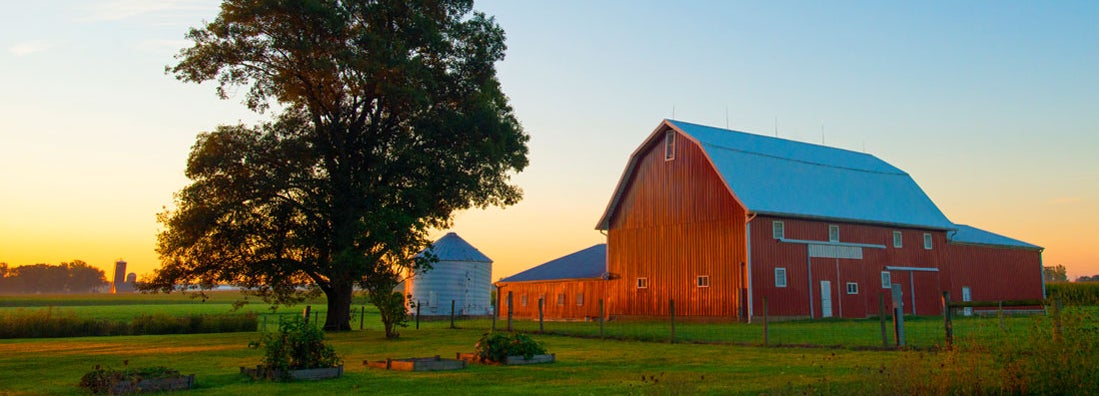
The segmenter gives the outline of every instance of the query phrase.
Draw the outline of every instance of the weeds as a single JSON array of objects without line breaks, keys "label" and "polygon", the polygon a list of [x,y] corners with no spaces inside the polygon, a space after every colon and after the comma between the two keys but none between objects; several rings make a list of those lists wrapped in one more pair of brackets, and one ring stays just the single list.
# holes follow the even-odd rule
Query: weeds
[{"label": "weeds", "polygon": [[172,316],[168,315],[143,315],[126,322],[79,317],[71,311],[48,307],[40,310],[18,310],[0,313],[0,339],[15,338],[45,338],[99,336],[173,334],[208,333],[255,331],[258,323],[256,313],[238,314]]}]

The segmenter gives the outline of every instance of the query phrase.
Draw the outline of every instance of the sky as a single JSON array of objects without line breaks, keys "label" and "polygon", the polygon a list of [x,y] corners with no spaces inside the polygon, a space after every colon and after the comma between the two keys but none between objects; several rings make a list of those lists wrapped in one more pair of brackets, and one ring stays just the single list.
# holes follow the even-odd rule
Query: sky
[{"label": "sky", "polygon": [[[458,212],[451,229],[494,260],[494,281],[606,240],[595,228],[632,151],[666,118],[867,152],[908,172],[950,219],[1045,247],[1044,265],[1065,265],[1070,279],[1099,272],[1099,55],[1099,2],[945,1],[918,2],[804,1],[493,1],[478,1],[474,8],[494,17],[507,34],[507,58],[497,65],[499,79],[530,139],[530,166],[512,179],[525,193],[517,206]],[[188,181],[182,173],[196,135],[222,124],[255,123],[267,116],[250,112],[242,103],[244,89],[226,101],[217,99],[213,84],[183,83],[164,73],[189,29],[216,18],[217,0],[58,0],[7,4],[0,20],[0,260],[13,266],[83,260],[112,274],[114,260],[122,259],[141,277],[160,266],[154,248],[160,227],[155,218]]]}]

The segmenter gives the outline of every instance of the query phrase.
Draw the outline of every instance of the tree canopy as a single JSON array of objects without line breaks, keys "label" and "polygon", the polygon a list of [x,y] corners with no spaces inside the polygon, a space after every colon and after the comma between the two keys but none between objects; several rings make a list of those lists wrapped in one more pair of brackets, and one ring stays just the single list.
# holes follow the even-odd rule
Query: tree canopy
[{"label": "tree canopy", "polygon": [[244,104],[258,112],[277,110],[271,121],[257,126],[230,125],[199,135],[188,160],[186,175],[192,182],[176,195],[175,206],[159,215],[165,229],[158,237],[162,266],[144,287],[168,292],[180,284],[232,283],[245,286],[273,302],[290,302],[301,296],[301,286],[312,285],[328,296],[327,330],[349,329],[349,310],[353,284],[372,290],[392,289],[400,279],[393,274],[430,263],[413,255],[428,244],[429,230],[449,227],[454,211],[477,207],[512,205],[522,196],[509,177],[527,166],[527,138],[498,82],[494,63],[504,58],[504,32],[493,19],[473,10],[469,0],[412,1],[226,0],[217,19],[187,34],[193,46],[182,49],[168,71],[184,82],[217,81],[219,97],[228,99],[237,87],[245,87]]},{"label": "tree canopy", "polygon": [[0,292],[11,293],[89,293],[98,291],[109,284],[106,279],[103,271],[80,260],[75,260],[71,262],[62,263],[58,265],[42,264],[27,265],[11,268],[5,263],[0,263]]}]

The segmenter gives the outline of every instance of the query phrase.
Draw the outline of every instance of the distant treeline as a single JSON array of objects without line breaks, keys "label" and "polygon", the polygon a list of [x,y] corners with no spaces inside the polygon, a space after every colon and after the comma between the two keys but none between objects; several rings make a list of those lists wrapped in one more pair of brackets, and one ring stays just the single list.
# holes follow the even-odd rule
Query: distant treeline
[{"label": "distant treeline", "polygon": [[0,263],[0,294],[5,293],[84,293],[97,292],[109,285],[102,270],[91,266],[80,260],[75,260],[71,262],[58,265],[42,264],[27,265],[11,268],[5,263]]}]

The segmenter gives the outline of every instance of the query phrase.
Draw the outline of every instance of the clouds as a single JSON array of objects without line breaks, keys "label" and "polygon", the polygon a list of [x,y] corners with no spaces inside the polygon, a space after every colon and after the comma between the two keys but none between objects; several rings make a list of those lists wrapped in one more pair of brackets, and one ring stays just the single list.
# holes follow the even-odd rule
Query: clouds
[{"label": "clouds", "polygon": [[8,52],[15,56],[20,57],[32,54],[46,51],[57,45],[55,42],[44,40],[33,40],[17,43],[8,48]]},{"label": "clouds", "polygon": [[218,1],[206,0],[160,0],[156,1],[140,0],[110,0],[100,2],[81,8],[86,14],[79,19],[89,21],[115,21],[157,13],[189,11],[208,11],[217,8]]}]

